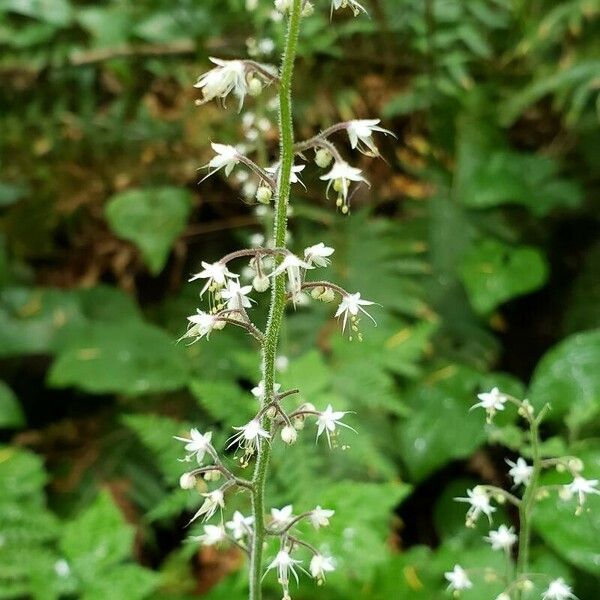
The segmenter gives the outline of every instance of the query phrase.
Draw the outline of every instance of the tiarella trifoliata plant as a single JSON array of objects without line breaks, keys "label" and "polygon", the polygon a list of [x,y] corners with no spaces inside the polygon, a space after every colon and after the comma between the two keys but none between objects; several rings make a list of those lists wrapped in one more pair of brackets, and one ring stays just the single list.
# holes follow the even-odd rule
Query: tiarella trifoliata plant
[{"label": "tiarella trifoliata plant", "polygon": [[[480,393],[472,409],[484,408],[488,424],[492,423],[495,416],[510,404],[517,407],[518,415],[526,422],[528,442],[523,451],[526,456],[518,456],[514,461],[506,459],[508,476],[512,482],[511,491],[492,485],[478,485],[466,491],[466,496],[454,499],[459,502],[469,504],[465,518],[467,527],[473,527],[482,515],[490,525],[490,532],[484,539],[491,546],[492,550],[504,553],[507,566],[506,573],[496,573],[490,569],[485,575],[488,580],[502,581],[505,589],[495,600],[522,600],[532,598],[533,589],[541,590],[541,600],[565,600],[576,599],[571,587],[564,579],[530,571],[531,528],[536,503],[552,494],[557,494],[560,500],[573,503],[573,518],[578,518],[586,509],[586,496],[599,495],[598,480],[585,478],[583,474],[585,467],[579,458],[571,456],[549,457],[542,453],[540,426],[549,408],[548,404],[536,414],[534,408],[528,400],[521,400],[503,392],[496,387],[492,391]],[[445,574],[449,590],[457,596],[474,586],[468,565],[455,565],[453,569]],[[511,525],[494,523],[499,506],[509,503],[518,515],[519,532]],[[561,485],[544,485],[541,480],[543,470],[553,469],[569,474],[569,482]],[[485,591],[481,590],[482,598]]]},{"label": "tiarella trifoliata plant", "polygon": [[[237,250],[214,262],[202,262],[202,269],[189,280],[198,281],[205,306],[189,317],[188,328],[181,339],[192,344],[227,326],[238,326],[254,338],[262,352],[262,378],[251,392],[259,403],[254,418],[236,427],[225,449],[233,449],[242,469],[255,462],[252,478],[242,478],[229,468],[212,443],[212,433],[191,429],[189,436],[175,438],[185,444],[185,461],[198,463],[181,477],[180,484],[183,489],[195,489],[200,478],[215,485],[204,486],[200,506],[191,521],[216,519],[204,525],[204,534],[193,538],[204,545],[234,544],[246,551],[249,561],[249,599],[261,599],[261,581],[275,572],[285,600],[290,600],[290,583],[303,573],[322,583],[335,567],[335,559],[300,538],[298,525],[305,520],[316,529],[327,526],[335,511],[321,506],[294,515],[292,506],[267,510],[265,486],[273,443],[294,444],[309,420],[314,422],[316,440],[324,438],[331,449],[340,428],[353,429],[343,421],[347,414],[330,405],[319,408],[304,402],[290,410],[284,409],[283,399],[292,399],[298,390],[282,390],[275,380],[280,332],[286,308],[306,302],[308,298],[327,303],[338,301],[335,316],[350,340],[361,339],[359,324],[362,314],[374,321],[367,309],[375,303],[328,281],[307,277],[330,263],[335,249],[320,241],[295,253],[288,248],[287,223],[291,185],[299,183],[309,152],[313,152],[316,166],[326,171],[320,178],[327,183],[326,195],[335,192],[337,206],[344,215],[350,212],[351,187],[368,183],[360,169],[350,166],[330,138],[345,131],[351,148],[371,156],[379,155],[373,134],[391,134],[379,126],[379,120],[357,120],[336,124],[304,142],[294,143],[291,92],[297,43],[302,20],[315,10],[307,0],[275,0],[274,11],[287,23],[283,58],[279,70],[252,60],[211,60],[215,67],[200,77],[196,85],[203,95],[198,104],[216,100],[224,104],[230,94],[236,97],[240,112],[247,96],[258,96],[266,86],[278,89],[277,102],[280,130],[280,153],[274,164],[259,166],[267,157],[251,160],[251,147],[212,143],[214,157],[207,163],[207,178],[219,172],[228,178],[232,173],[243,186],[246,197],[252,192],[258,209],[267,210],[273,205],[273,228],[270,240],[257,235],[249,248]],[[251,513],[247,516],[237,511],[227,521],[227,494],[237,490],[248,494]],[[265,328],[254,322],[251,313],[256,300],[252,296],[270,291],[269,316]],[[270,124],[250,112],[241,117],[247,141],[254,141]],[[355,0],[332,0],[331,11],[348,8],[357,16],[365,9]],[[267,560],[264,554],[267,537],[279,539],[278,552]],[[244,284],[244,275],[250,274],[251,284]]]}]

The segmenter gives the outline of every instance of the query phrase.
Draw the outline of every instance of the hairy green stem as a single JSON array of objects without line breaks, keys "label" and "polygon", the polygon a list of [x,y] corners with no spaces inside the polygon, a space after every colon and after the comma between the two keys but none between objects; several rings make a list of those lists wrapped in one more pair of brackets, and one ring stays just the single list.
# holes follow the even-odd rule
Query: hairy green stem
[{"label": "hairy green stem", "polygon": [[[291,90],[302,9],[302,0],[293,0],[293,4],[289,12],[288,26],[280,76],[279,98],[280,152],[280,166],[278,186],[275,201],[275,214],[273,232],[274,246],[278,248],[284,247],[287,227],[287,210],[289,202],[291,182],[291,175],[294,157],[294,139]],[[264,516],[265,512],[265,483],[270,459],[271,445],[263,442],[259,450],[253,480],[252,507],[254,519],[254,534],[250,550],[250,581],[249,600],[260,600],[262,596],[263,551],[265,532]],[[263,365],[264,396],[263,405],[273,401],[275,360],[286,301],[285,274],[280,274],[275,279],[272,286],[270,307],[262,353]],[[282,257],[278,256],[275,261],[281,262]],[[269,427],[273,432],[272,422]]]}]

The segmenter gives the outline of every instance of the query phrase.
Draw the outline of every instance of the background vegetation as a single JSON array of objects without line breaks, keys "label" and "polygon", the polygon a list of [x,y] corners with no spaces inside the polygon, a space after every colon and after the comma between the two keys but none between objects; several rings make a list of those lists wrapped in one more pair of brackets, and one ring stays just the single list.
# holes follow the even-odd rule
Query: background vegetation
[{"label": "background vegetation", "polygon": [[[350,447],[323,454],[309,437],[275,458],[269,496],[274,506],[293,501],[298,510],[318,504],[337,510],[331,529],[319,534],[340,562],[324,589],[302,584],[298,599],[432,599],[444,597],[443,573],[457,562],[473,567],[499,563],[481,538],[485,531],[464,529],[464,508],[451,500],[478,480],[507,485],[505,458],[514,458],[523,442],[516,415],[508,412],[493,428],[469,410],[477,392],[494,385],[553,408],[543,432],[548,452],[572,453],[586,459],[588,479],[600,477],[600,244],[597,238],[599,173],[598,84],[600,76],[598,6],[594,0],[369,0],[370,20],[338,16],[332,28],[326,1],[305,24],[295,94],[300,138],[340,119],[378,117],[399,136],[380,145],[385,161],[363,161],[373,187],[356,193],[350,218],[338,215],[323,193],[313,197],[295,189],[293,233],[298,249],[322,239],[337,249],[335,280],[382,304],[378,328],[365,328],[363,344],[344,341],[324,307],[299,308],[287,322],[281,383],[301,388],[304,399],[357,412],[351,423],[360,434],[344,438]],[[193,425],[214,431],[219,445],[253,411],[250,389],[259,376],[256,356],[242,334],[224,329],[207,344],[175,345],[197,303],[197,289],[184,283],[202,259],[212,260],[264,230],[268,218],[240,199],[248,182],[212,178],[198,187],[198,168],[209,162],[209,141],[255,144],[265,162],[276,153],[270,93],[248,106],[268,141],[255,143],[254,125],[215,105],[195,108],[193,83],[212,55],[229,58],[252,52],[265,63],[277,61],[281,28],[271,20],[271,0],[248,12],[242,0],[1,0],[0,5],[0,487],[0,598],[170,599],[236,600],[244,597],[243,557],[234,551],[202,550],[184,540],[193,530],[184,528],[198,495],[178,489],[180,447],[170,438]],[[600,497],[592,497],[583,516],[551,498],[539,504],[534,551],[536,569],[571,580],[580,599],[595,600],[600,589]],[[496,582],[481,582],[464,599],[492,599],[499,590]],[[307,180],[319,174],[309,166]]]}]

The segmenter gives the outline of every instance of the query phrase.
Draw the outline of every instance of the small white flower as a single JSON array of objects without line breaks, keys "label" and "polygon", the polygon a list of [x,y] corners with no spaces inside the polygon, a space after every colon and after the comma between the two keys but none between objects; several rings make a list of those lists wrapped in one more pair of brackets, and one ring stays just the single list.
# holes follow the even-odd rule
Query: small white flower
[{"label": "small white flower", "polygon": [[201,494],[206,498],[198,511],[194,515],[190,521],[190,523],[194,521],[201,516],[203,516],[203,521],[209,520],[215,513],[219,509],[224,509],[224,495],[222,489],[218,489],[211,492]]},{"label": "small white flower", "polygon": [[182,474],[179,480],[179,484],[181,488],[185,490],[193,489],[196,485],[196,480],[195,476],[191,473],[186,472]]},{"label": "small white flower", "polygon": [[312,265],[302,260],[293,254],[286,254],[283,260],[271,274],[273,276],[277,276],[286,271],[292,298],[294,301],[300,292],[303,278],[301,269],[313,269]]},{"label": "small white flower", "polygon": [[500,525],[497,530],[491,530],[488,537],[483,538],[490,543],[493,550],[501,550],[509,552],[514,544],[517,542],[517,536],[514,532],[513,527],[507,527],[504,525]]},{"label": "small white flower", "polygon": [[331,260],[328,258],[335,252],[334,248],[325,246],[323,242],[319,242],[318,244],[308,247],[304,251],[304,257],[307,263],[319,267],[325,267],[330,264]]},{"label": "small white flower", "polygon": [[480,401],[472,406],[471,410],[481,407],[485,409],[489,422],[492,419],[496,412],[504,410],[504,406],[508,398],[496,386],[489,392],[480,393],[477,397]]},{"label": "small white flower", "polygon": [[276,357],[275,362],[275,367],[278,371],[283,372],[284,372],[288,369],[289,365],[289,359],[286,355],[281,355]]},{"label": "small white flower", "polygon": [[[264,402],[265,398],[265,384],[262,379],[251,391],[252,395],[260,402]],[[281,384],[274,383],[273,390],[276,395],[281,388]]]},{"label": "small white flower", "polygon": [[324,527],[329,526],[330,522],[329,519],[335,515],[335,511],[330,509],[324,509],[319,505],[314,509],[312,510],[308,518],[315,529],[319,529],[320,527]]},{"label": "small white flower", "polygon": [[362,299],[359,292],[344,296],[341,301],[335,314],[336,318],[342,317],[342,331],[345,331],[348,319],[350,317],[351,324],[351,328],[354,332],[358,330],[358,320],[357,318],[359,311],[368,316],[376,326],[376,320],[362,307],[373,305],[376,303]]},{"label": "small white flower", "polygon": [[240,310],[243,308],[251,307],[253,301],[247,296],[253,289],[251,285],[245,286],[241,286],[238,281],[231,280],[227,282],[227,287],[221,291],[221,296],[226,302],[226,306],[228,310]]},{"label": "small white flower", "polygon": [[364,14],[368,14],[365,8],[355,0],[332,0],[332,12],[341,8],[349,7],[353,12],[354,16],[358,16],[362,11]]},{"label": "small white flower", "polygon": [[198,279],[207,279],[205,284],[200,293],[201,298],[208,289],[215,288],[221,288],[226,284],[229,278],[237,279],[238,275],[228,270],[227,265],[219,262],[213,263],[209,263],[202,261],[203,270],[191,277],[188,281],[192,282]]},{"label": "small white flower", "polygon": [[528,486],[533,472],[533,466],[527,464],[527,463],[522,457],[518,457],[515,463],[507,459],[506,462],[510,467],[509,474],[513,480],[515,487],[521,485]]},{"label": "small white flower", "polygon": [[331,447],[331,439],[330,434],[334,433],[337,426],[342,426],[355,432],[353,428],[341,422],[341,419],[347,414],[347,411],[334,411],[332,406],[330,403],[325,410],[326,411],[321,412],[317,418],[317,440],[323,432],[325,432],[329,446]]},{"label": "small white flower", "polygon": [[298,576],[295,569],[296,566],[303,562],[292,558],[287,550],[280,550],[274,560],[268,565],[267,570],[276,569],[277,571],[278,582],[282,585],[285,595],[288,595],[289,585],[289,574],[291,573],[298,583]]},{"label": "small white flower", "polygon": [[372,138],[373,132],[380,132],[386,134],[394,135],[391,131],[378,126],[380,122],[379,118],[371,120],[356,120],[350,121],[347,127],[347,131],[350,141],[352,149],[357,149],[364,154],[371,156],[378,156],[379,152]]},{"label": "small white flower", "polygon": [[212,546],[218,544],[222,542],[226,539],[226,534],[225,530],[222,525],[216,525],[206,524],[204,527],[204,533],[199,536],[193,536],[191,541],[199,542],[206,546]]},{"label": "small white flower", "polygon": [[234,146],[216,143],[211,143],[211,146],[216,154],[210,161],[208,164],[209,172],[203,180],[219,171],[220,169],[224,168],[226,176],[229,176],[234,168],[240,161],[240,154]]},{"label": "small white flower", "polygon": [[281,433],[281,438],[286,444],[290,445],[294,444],[297,440],[298,434],[296,430],[293,426],[287,425],[282,428]]},{"label": "small white flower", "polygon": [[338,193],[336,204],[345,215],[348,211],[348,197],[350,182],[363,182],[369,185],[368,181],[363,177],[360,169],[352,167],[344,161],[336,161],[331,170],[326,174],[320,177],[321,180],[328,181],[327,194],[332,185]]},{"label": "small white flower", "polygon": [[466,518],[468,526],[473,526],[474,524],[482,513],[486,515],[490,523],[492,519],[491,516],[497,509],[491,505],[489,495],[484,489],[477,485],[475,488],[467,490],[467,497],[455,498],[456,501],[463,502],[470,504]]},{"label": "small white flower", "polygon": [[335,570],[335,566],[332,558],[320,554],[316,554],[312,557],[309,568],[311,575],[321,584],[325,579],[325,575],[327,572],[331,572]]},{"label": "small white flower", "polygon": [[68,563],[65,559],[58,559],[54,564],[54,570],[57,575],[62,578],[68,577],[71,573],[71,569]]},{"label": "small white flower", "polygon": [[581,507],[585,502],[587,494],[593,494],[600,495],[600,490],[597,488],[599,481],[595,479],[586,479],[580,476],[575,476],[572,482],[564,487],[568,497],[570,497],[575,494],[578,496],[578,502]]},{"label": "small white flower", "polygon": [[204,337],[208,339],[213,329],[222,329],[226,322],[212,314],[197,309],[197,313],[188,317],[188,327],[186,331],[178,340],[179,341],[185,339],[192,338],[191,345]]},{"label": "small white flower", "polygon": [[270,435],[266,430],[262,428],[259,419],[253,419],[245,425],[240,427],[234,427],[234,429],[240,433],[233,435],[231,441],[227,447],[228,448],[239,443],[240,447],[245,451],[246,456],[252,455],[256,450],[260,448],[261,438],[265,439],[269,439]]},{"label": "small white flower", "polygon": [[202,464],[202,462],[206,453],[211,451],[212,447],[211,443],[212,435],[210,431],[205,434],[201,434],[195,427],[190,430],[190,438],[174,436],[175,439],[186,443],[184,450],[188,453],[184,460],[188,461],[195,456],[198,464]]},{"label": "small white flower", "polygon": [[226,527],[231,531],[231,534],[234,539],[238,540],[252,533],[251,527],[254,523],[254,517],[250,516],[246,517],[237,510],[233,515],[232,520],[226,523]]},{"label": "small white flower", "polygon": [[473,585],[464,569],[459,565],[455,565],[452,571],[446,572],[444,575],[447,581],[449,581],[448,589],[459,592],[460,591],[472,588]]},{"label": "small white flower", "polygon": [[223,99],[231,92],[240,99],[239,109],[241,110],[245,96],[248,92],[248,86],[246,74],[246,66],[244,62],[240,60],[223,60],[211,57],[210,61],[217,66],[200,77],[194,87],[198,88],[202,90],[203,97],[202,104],[217,98]]},{"label": "small white flower", "polygon": [[271,508],[272,524],[279,528],[280,527],[284,527],[294,518],[292,505],[287,505],[281,509]]},{"label": "small white flower", "polygon": [[575,595],[572,592],[572,588],[565,582],[563,578],[559,578],[552,581],[542,596],[542,600],[577,600]]}]

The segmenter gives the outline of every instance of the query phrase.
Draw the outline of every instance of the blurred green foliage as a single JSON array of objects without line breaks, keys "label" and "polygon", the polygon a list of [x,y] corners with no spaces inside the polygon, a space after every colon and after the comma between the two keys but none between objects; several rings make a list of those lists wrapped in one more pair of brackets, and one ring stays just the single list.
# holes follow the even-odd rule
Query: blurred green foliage
[{"label": "blurred green foliage", "polygon": [[[363,162],[374,187],[367,196],[358,192],[350,218],[338,216],[323,194],[296,193],[292,246],[299,249],[322,239],[337,249],[331,278],[381,304],[377,328],[365,329],[364,343],[349,343],[336,330],[327,307],[300,308],[288,317],[282,353],[291,360],[278,379],[316,405],[355,411],[347,448],[325,453],[308,433],[289,449],[275,448],[268,500],[275,506],[293,501],[298,511],[318,503],[337,510],[331,527],[313,538],[337,556],[339,569],[321,589],[304,582],[294,597],[301,599],[433,599],[446,597],[443,573],[455,564],[504,567],[481,539],[485,531],[465,532],[464,511],[450,500],[475,481],[506,481],[504,459],[527,449],[515,415],[509,411],[491,427],[469,409],[477,392],[495,386],[552,408],[543,432],[546,446],[584,458],[587,477],[600,478],[600,337],[600,278],[598,272],[598,80],[600,76],[598,6],[593,0],[365,0],[372,19],[329,18],[329,2],[316,0],[317,13],[305,22],[295,92],[298,136],[307,136],[339,119],[383,116],[399,140],[386,139],[381,147],[386,163]],[[211,56],[236,57],[258,49],[266,37],[275,43],[256,59],[276,63],[281,36],[267,0],[248,13],[242,0],[160,0],[87,2],[83,0],[0,0],[0,429],[0,598],[244,599],[244,562],[236,553],[205,551],[183,540],[198,529],[184,527],[200,498],[176,486],[183,469],[173,437],[192,426],[214,430],[217,447],[253,413],[250,389],[259,377],[257,354],[243,334],[226,329],[191,347],[175,344],[198,301],[196,289],[183,283],[203,260],[214,260],[269,225],[240,199],[240,183],[213,179],[197,187],[198,169],[207,163],[210,141],[234,142],[244,133],[237,113],[210,106],[196,109],[191,85]],[[537,570],[566,577],[581,600],[597,599],[600,498],[591,497],[588,512],[575,519],[571,505],[543,500],[535,524],[534,558]],[[275,126],[265,98],[251,108],[267,122],[264,143],[248,142],[265,161],[276,156]],[[497,582],[480,581],[464,599],[493,598],[500,590]],[[269,599],[279,597],[273,577],[265,578]],[[234,496],[226,510],[248,508]],[[318,174],[308,167],[307,182]]]}]

